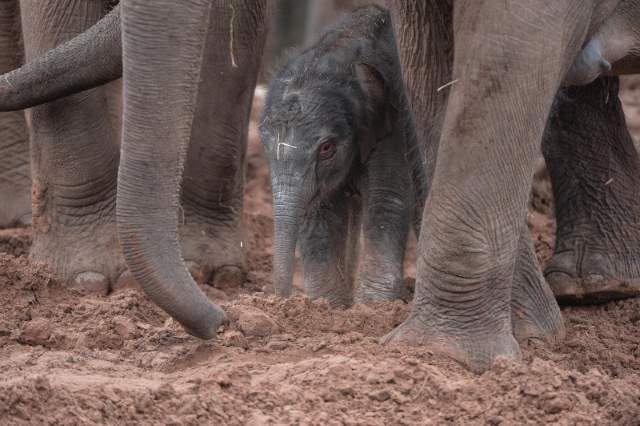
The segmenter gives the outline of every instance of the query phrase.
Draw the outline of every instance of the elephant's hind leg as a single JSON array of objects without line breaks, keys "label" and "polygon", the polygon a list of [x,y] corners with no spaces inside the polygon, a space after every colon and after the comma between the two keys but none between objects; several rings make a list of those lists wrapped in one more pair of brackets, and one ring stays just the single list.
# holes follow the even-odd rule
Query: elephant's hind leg
[{"label": "elephant's hind leg", "polygon": [[[59,279],[83,291],[107,293],[125,269],[116,234],[115,219],[116,180],[119,152],[113,127],[108,115],[106,94],[103,88],[98,88],[30,109],[33,171],[33,244],[30,255],[33,260],[46,263]],[[105,10],[101,1],[78,2],[53,0],[21,0],[21,10],[27,62],[82,32],[101,18]]]},{"label": "elephant's hind leg", "polygon": [[545,136],[543,148],[555,195],[557,230],[555,253],[545,269],[545,276],[560,303],[598,303],[640,295],[640,165],[638,156],[626,126],[624,115],[618,96],[618,77],[603,77],[586,86],[568,88],[560,92]]},{"label": "elephant's hind leg", "polygon": [[513,281],[511,311],[513,332],[516,339],[521,342],[531,339],[539,339],[551,343],[559,342],[564,338],[565,330],[561,312],[552,292],[545,280],[535,255],[529,231],[525,223],[522,228],[514,272]]},{"label": "elephant's hind leg", "polygon": [[[23,111],[0,112],[0,228],[30,223],[31,218],[29,146],[27,129]],[[0,0],[0,73],[8,72],[18,67],[21,55],[19,45],[19,17],[17,0]]]},{"label": "elephant's hind leg", "polygon": [[180,231],[184,259],[197,282],[209,282],[216,286],[237,286],[244,282],[246,271],[244,227],[243,222],[244,163],[251,106],[265,40],[268,6],[266,1],[241,1],[231,2],[215,0],[211,10],[211,19],[198,94],[198,101],[183,180],[182,203],[184,210],[183,222]]},{"label": "elephant's hind leg", "polygon": [[410,176],[406,171],[408,167],[404,152],[397,147],[403,145],[403,141],[396,135],[381,140],[367,162],[368,172],[364,191],[363,244],[359,268],[358,287],[355,300],[359,303],[368,303],[380,301],[390,301],[403,298],[403,264],[411,217],[411,200],[412,196]]}]

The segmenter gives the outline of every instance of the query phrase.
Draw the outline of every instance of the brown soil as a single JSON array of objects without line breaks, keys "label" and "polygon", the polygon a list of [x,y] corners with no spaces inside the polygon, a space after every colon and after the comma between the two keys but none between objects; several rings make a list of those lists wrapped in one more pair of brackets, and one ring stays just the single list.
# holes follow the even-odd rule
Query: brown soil
[{"label": "brown soil", "polygon": [[[135,289],[123,289],[103,298],[70,292],[51,279],[43,266],[30,264],[25,256],[31,242],[28,228],[0,231],[0,392],[0,425],[36,424],[75,425],[93,424],[250,425],[289,424],[311,425],[470,424],[640,424],[640,300],[630,300],[594,307],[564,308],[568,339],[557,348],[531,344],[525,347],[522,363],[502,362],[489,372],[476,376],[454,362],[417,348],[379,346],[378,339],[404,320],[410,308],[401,302],[331,311],[324,302],[312,302],[299,295],[284,301],[270,296],[272,228],[268,170],[253,128],[248,158],[246,209],[250,272],[246,285],[239,289],[202,287],[211,298],[222,303],[233,322],[212,343],[192,338]],[[540,262],[547,261],[552,252],[554,228],[549,187],[542,170],[537,176],[529,218]],[[624,93],[632,114],[640,106],[640,96]],[[415,252],[413,245],[407,263],[408,276],[413,276]]]}]

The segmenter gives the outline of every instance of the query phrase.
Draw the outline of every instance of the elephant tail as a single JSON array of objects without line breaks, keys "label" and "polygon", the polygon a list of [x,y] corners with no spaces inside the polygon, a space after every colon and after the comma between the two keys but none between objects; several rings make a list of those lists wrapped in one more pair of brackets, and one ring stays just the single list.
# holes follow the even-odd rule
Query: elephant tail
[{"label": "elephant tail", "polygon": [[120,6],[118,5],[107,15],[93,26],[83,33],[32,61],[15,70],[0,76],[0,111],[11,111],[24,109],[48,102],[92,88],[96,87],[122,77],[122,48],[120,18]]}]

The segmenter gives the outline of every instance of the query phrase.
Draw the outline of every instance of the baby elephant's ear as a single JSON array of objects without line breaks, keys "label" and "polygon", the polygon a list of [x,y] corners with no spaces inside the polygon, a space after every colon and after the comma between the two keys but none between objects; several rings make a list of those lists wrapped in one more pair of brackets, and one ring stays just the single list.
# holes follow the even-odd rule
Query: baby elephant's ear
[{"label": "baby elephant's ear", "polygon": [[371,101],[378,103],[383,103],[385,95],[385,81],[382,75],[374,66],[364,63],[359,63],[355,65],[355,72],[357,80],[366,97]]},{"label": "baby elephant's ear", "polygon": [[370,121],[366,127],[361,129],[357,137],[360,151],[360,156],[362,163],[366,162],[377,141],[391,133],[392,127],[390,113],[390,101],[387,97],[385,81],[381,73],[374,67],[365,63],[359,63],[355,65],[355,72],[356,78],[359,83],[364,95],[365,108]]}]

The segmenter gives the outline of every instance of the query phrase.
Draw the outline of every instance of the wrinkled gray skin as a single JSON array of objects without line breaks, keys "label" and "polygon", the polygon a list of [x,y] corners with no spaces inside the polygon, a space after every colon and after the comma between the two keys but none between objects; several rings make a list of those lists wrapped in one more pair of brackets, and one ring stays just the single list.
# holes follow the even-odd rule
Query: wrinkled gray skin
[{"label": "wrinkled gray skin", "polygon": [[[2,156],[0,163],[0,228],[30,223],[31,217],[29,147],[28,136],[24,113],[20,111],[0,113],[0,152]],[[0,0],[0,73],[4,73],[16,68],[20,65],[22,54],[20,47],[20,29],[18,5],[17,0]]]},{"label": "wrinkled gray skin", "polygon": [[617,77],[601,77],[587,86],[563,88],[558,94],[547,127],[543,141],[543,152],[552,183],[555,199],[557,226],[555,251],[545,270],[545,277],[561,303],[597,303],[640,295],[640,161],[626,125],[624,114],[618,95],[619,85]]},{"label": "wrinkled gray skin", "polygon": [[[58,277],[84,290],[106,293],[110,282],[116,282],[125,267],[119,251],[114,218],[115,184],[119,152],[117,144],[117,123],[111,122],[108,112],[107,90],[103,87],[33,108],[26,112],[30,126],[32,181],[32,217],[33,239],[30,256],[34,260],[48,264]],[[98,21],[108,8],[100,1],[85,2],[24,0],[20,2],[20,16],[22,25],[25,57],[27,63],[85,30]],[[0,78],[0,99],[6,100],[5,94],[39,89],[13,79],[11,73]]]},{"label": "wrinkled gray skin", "polygon": [[[0,164],[0,197],[3,201],[0,205],[0,227],[31,223],[31,191],[29,143],[29,134],[25,121],[24,113],[20,111],[1,113],[0,124],[0,151],[3,160]],[[18,0],[3,0],[0,4],[1,34],[0,65],[2,72],[8,72],[18,67],[22,61],[23,53],[21,39],[21,19]],[[64,72],[69,74],[55,74],[53,68],[51,74],[41,73],[39,80],[32,81],[34,87],[22,88],[23,95],[33,98],[27,105],[5,104],[3,110],[16,109],[43,103],[44,99],[36,100],[37,93],[48,89],[50,83],[56,84],[61,81],[61,76],[68,81],[70,76],[82,75],[84,70],[80,69],[69,70],[69,62],[62,56]],[[111,122],[114,127],[117,139],[119,139],[121,108],[121,88],[119,82],[115,82],[102,89],[105,93]],[[3,92],[9,93],[16,88],[11,86],[9,76],[5,76]],[[40,31],[40,29],[25,27],[26,39],[30,39],[30,33]],[[107,58],[100,58],[100,65],[104,65]],[[103,7],[107,9],[111,1],[106,1]],[[32,23],[26,16],[24,25]],[[29,5],[25,3],[25,13],[28,13]],[[77,62],[78,66],[87,65]],[[36,140],[34,149],[38,149]]]},{"label": "wrinkled gray skin", "polygon": [[595,33],[587,39],[586,43],[576,58],[572,66],[565,77],[565,85],[581,85],[590,83],[598,77],[611,71],[616,75],[640,72],[640,0],[621,0],[615,9],[599,27]]},{"label": "wrinkled gray skin", "polygon": [[[455,81],[448,89],[448,100],[438,144],[435,170],[422,224],[417,270],[416,292],[411,314],[407,320],[386,337],[385,341],[421,343],[461,361],[477,372],[489,368],[497,358],[518,359],[520,352],[516,337],[521,317],[530,319],[525,329],[542,338],[560,338],[563,332],[560,320],[546,327],[542,320],[549,317],[547,306],[557,309],[537,270],[526,265],[536,265],[531,256],[523,257],[523,223],[536,153],[539,148],[554,97],[571,65],[585,42],[613,10],[618,2],[571,0],[548,2],[535,0],[498,2],[478,0],[456,0],[450,13],[455,41],[452,72],[445,82],[436,80],[437,84]],[[440,12],[442,22],[448,19],[442,2],[425,2],[423,9],[410,2],[389,0],[405,78],[410,93],[421,93],[410,83],[418,78],[431,79],[416,64],[433,56],[432,46],[440,58],[448,57],[429,40],[432,36],[428,26]],[[428,123],[435,118],[430,109],[413,109],[416,122]],[[522,289],[519,274],[530,278]],[[435,59],[436,63],[446,63],[446,59]]]},{"label": "wrinkled gray skin", "polygon": [[[84,3],[36,2],[22,2],[23,26],[37,29],[25,41],[28,65],[2,77],[0,85],[0,110],[11,110],[54,101],[32,109],[35,172],[34,177],[34,243],[31,258],[47,262],[60,277],[85,288],[93,286],[104,291],[126,279],[125,264],[150,297],[195,336],[212,338],[225,315],[207,300],[187,271],[184,258],[195,276],[205,281],[236,283],[243,281],[244,267],[242,216],[242,175],[250,106],[266,30],[267,2],[194,1],[188,10],[172,2],[155,2],[127,1],[90,30],[43,56],[39,55],[88,28],[100,18],[106,9],[100,1]],[[101,87],[65,98],[59,98],[119,77],[119,70],[124,70],[124,122],[122,152],[118,168],[118,151]],[[182,188],[182,209],[179,205],[181,177],[187,163]],[[182,249],[178,243],[177,223],[181,224]],[[121,259],[118,239],[125,257]]]},{"label": "wrinkled gray skin", "polygon": [[412,170],[421,166],[418,160],[412,165],[408,159],[418,159],[400,79],[400,70],[388,13],[379,7],[369,6],[357,10],[324,35],[317,43],[289,61],[275,77],[270,87],[260,129],[270,165],[273,192],[275,236],[274,247],[274,284],[278,295],[287,296],[291,293],[295,246],[299,240],[304,268],[305,292],[312,298],[325,297],[332,306],[348,306],[352,303],[353,277],[358,258],[356,251],[362,221],[363,244],[357,279],[357,301],[395,300],[401,296],[403,258],[416,195],[412,191]]}]

